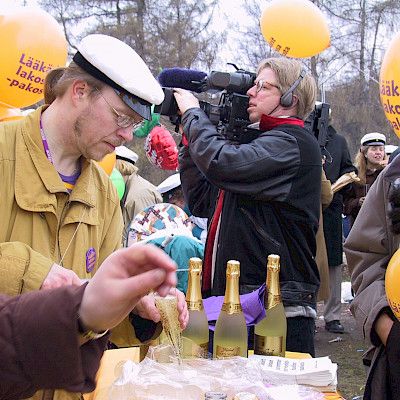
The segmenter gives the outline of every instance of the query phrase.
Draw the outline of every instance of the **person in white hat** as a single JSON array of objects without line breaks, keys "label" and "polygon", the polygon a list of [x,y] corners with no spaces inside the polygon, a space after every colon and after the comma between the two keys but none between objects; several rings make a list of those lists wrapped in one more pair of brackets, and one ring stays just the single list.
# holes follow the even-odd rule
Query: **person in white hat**
[{"label": "person in white hat", "polygon": [[350,216],[350,225],[353,225],[368,192],[371,186],[388,162],[388,158],[385,152],[386,138],[384,134],[377,132],[364,134],[360,141],[360,149],[355,158],[355,166],[357,167],[359,180],[361,181],[352,183],[351,190],[347,192],[344,201],[344,214]]},{"label": "person in white hat", "polygon": [[199,217],[192,215],[185,202],[184,196],[181,184],[180,173],[177,173],[172,175],[167,178],[157,186],[157,190],[161,193],[163,202],[166,203],[170,203],[176,205],[185,211],[189,216],[194,225],[192,232],[195,237],[200,240],[204,244],[206,243],[207,235],[207,229],[208,219]]},{"label": "person in white hat", "polygon": [[123,197],[120,202],[124,221],[123,242],[124,244],[126,241],[126,235],[134,216],[149,206],[162,202],[162,198],[155,185],[150,182],[139,175],[137,166],[135,165],[138,159],[138,155],[127,147],[125,146],[118,146],[116,149],[116,167],[123,176],[125,183],[125,192]]},{"label": "person in white hat", "polygon": [[[144,62],[134,50],[120,40],[109,36],[94,34],[84,38],[78,46],[78,51],[68,67],[55,69],[49,72],[44,83],[45,104],[21,120],[0,124],[0,199],[2,215],[0,230],[0,293],[15,295],[33,290],[52,288],[68,284],[81,285],[81,279],[90,279],[108,255],[121,246],[123,222],[117,193],[108,176],[93,160],[100,160],[119,146],[132,139],[132,131],[146,119],[150,119],[151,104],[160,104],[164,97],[162,89]],[[111,340],[118,345],[131,345],[138,342],[135,334],[143,340],[150,339],[156,332],[156,325],[148,329],[133,329],[127,318],[113,333]],[[139,304],[141,316],[153,319],[158,312],[154,305],[145,298]]]}]

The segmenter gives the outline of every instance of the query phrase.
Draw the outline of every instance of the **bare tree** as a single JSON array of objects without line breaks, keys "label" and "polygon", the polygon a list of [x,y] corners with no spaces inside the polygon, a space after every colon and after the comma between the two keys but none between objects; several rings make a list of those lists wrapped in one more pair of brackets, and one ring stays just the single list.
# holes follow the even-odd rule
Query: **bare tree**
[{"label": "bare tree", "polygon": [[189,67],[196,66],[209,69],[216,59],[218,49],[224,38],[224,34],[217,35],[210,29],[214,10],[218,0],[98,0],[41,0],[40,4],[54,16],[62,25],[71,49],[75,48],[76,44],[83,35],[96,32],[108,34],[118,38],[132,46],[146,61],[154,73],[158,73],[162,67],[173,66]]}]

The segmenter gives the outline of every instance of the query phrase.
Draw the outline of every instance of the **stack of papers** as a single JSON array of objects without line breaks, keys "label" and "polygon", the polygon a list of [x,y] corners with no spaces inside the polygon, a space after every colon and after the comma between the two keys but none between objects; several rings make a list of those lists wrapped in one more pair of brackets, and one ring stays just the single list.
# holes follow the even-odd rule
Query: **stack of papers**
[{"label": "stack of papers", "polygon": [[253,366],[261,369],[264,382],[278,382],[281,384],[292,384],[312,386],[322,391],[335,391],[337,384],[337,364],[333,363],[329,357],[312,358],[304,359],[291,359],[279,357],[254,355],[249,358],[249,363],[254,363]]}]

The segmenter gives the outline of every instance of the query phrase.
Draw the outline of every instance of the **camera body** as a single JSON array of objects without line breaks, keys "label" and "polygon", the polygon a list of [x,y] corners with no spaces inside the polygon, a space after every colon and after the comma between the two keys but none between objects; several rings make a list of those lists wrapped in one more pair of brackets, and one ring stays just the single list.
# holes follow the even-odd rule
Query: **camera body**
[{"label": "camera body", "polygon": [[327,133],[328,128],[329,124],[330,110],[330,106],[328,103],[316,102],[314,109],[305,121],[305,127],[311,131],[317,139],[320,146],[322,155],[324,156],[326,151]]},{"label": "camera body", "polygon": [[[196,84],[198,92],[220,92],[218,104],[214,104],[207,101],[199,101],[201,109],[204,111],[212,123],[217,126],[217,129],[232,135],[239,134],[250,123],[247,111],[249,98],[246,93],[254,84],[256,74],[248,71],[238,69],[231,73],[227,72],[213,71],[199,82],[190,82]],[[155,107],[154,112],[169,116],[172,123],[176,125],[180,123],[180,118],[178,115],[178,107],[173,92],[173,88],[167,87],[163,87],[165,98],[162,104]]]}]

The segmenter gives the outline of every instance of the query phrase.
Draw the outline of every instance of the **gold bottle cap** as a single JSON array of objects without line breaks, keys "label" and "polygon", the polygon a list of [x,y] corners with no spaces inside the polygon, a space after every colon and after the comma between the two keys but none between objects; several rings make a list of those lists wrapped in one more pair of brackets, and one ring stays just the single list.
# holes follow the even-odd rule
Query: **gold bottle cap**
[{"label": "gold bottle cap", "polygon": [[189,261],[189,272],[193,272],[200,273],[202,272],[202,261],[201,259],[196,257],[192,257]]},{"label": "gold bottle cap", "polygon": [[226,275],[236,275],[240,276],[240,262],[236,260],[229,260],[227,263]]}]

